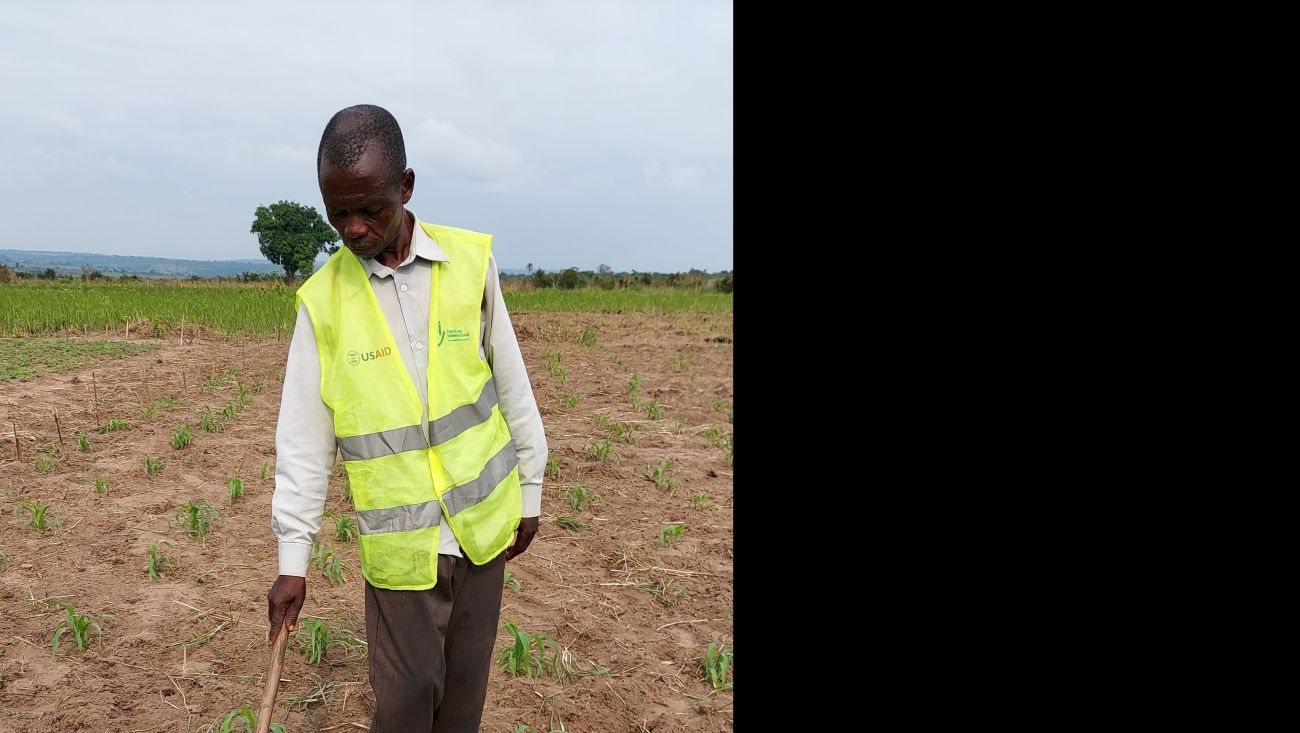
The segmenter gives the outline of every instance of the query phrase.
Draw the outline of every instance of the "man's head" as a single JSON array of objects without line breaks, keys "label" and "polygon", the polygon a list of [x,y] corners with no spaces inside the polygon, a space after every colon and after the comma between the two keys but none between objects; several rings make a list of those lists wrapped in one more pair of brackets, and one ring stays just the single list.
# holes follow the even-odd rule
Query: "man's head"
[{"label": "man's head", "polygon": [[414,172],[407,168],[403,137],[398,123],[389,112],[375,105],[358,105],[341,110],[332,117],[323,133],[318,151],[318,179],[328,221],[337,229],[345,244],[358,257],[375,257],[386,250],[399,247],[403,232],[404,206],[410,200],[414,184]]}]

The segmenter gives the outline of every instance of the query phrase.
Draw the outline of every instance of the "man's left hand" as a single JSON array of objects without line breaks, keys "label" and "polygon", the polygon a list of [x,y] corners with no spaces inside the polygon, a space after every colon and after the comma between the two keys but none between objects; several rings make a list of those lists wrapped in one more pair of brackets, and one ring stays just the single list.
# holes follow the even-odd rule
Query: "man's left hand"
[{"label": "man's left hand", "polygon": [[534,516],[522,518],[519,525],[514,543],[506,549],[506,560],[508,561],[519,555],[523,554],[530,544],[538,529],[539,523],[539,518]]}]

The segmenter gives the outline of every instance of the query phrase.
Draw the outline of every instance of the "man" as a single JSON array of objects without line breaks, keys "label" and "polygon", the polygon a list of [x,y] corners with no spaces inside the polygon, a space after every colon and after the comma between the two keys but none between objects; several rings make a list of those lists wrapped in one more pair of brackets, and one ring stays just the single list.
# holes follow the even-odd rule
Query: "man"
[{"label": "man", "polygon": [[548,451],[538,410],[500,290],[490,235],[422,222],[404,206],[411,198],[416,174],[407,167],[402,134],[395,118],[381,107],[361,105],[339,111],[327,124],[318,149],[318,178],[327,217],[346,245],[299,288],[297,321],[288,356],[276,441],[276,486],[272,504],[272,526],[279,540],[279,575],[267,595],[272,640],[285,620],[292,632],[306,595],[305,581],[312,544],[321,526],[324,501],[337,447],[348,473],[357,511],[371,683],[377,700],[371,733],[454,733],[478,731],[497,630],[505,561],[524,552],[537,532],[542,480]]}]

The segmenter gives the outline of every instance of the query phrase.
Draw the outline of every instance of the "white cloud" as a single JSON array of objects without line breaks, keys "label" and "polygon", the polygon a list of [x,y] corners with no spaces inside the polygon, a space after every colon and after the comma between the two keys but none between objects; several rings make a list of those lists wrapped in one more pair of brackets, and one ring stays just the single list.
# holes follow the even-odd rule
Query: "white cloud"
[{"label": "white cloud", "polygon": [[695,165],[675,163],[664,166],[657,161],[652,161],[644,166],[643,171],[653,181],[681,191],[695,191],[703,188],[703,181],[704,171],[702,167]]},{"label": "white cloud", "polygon": [[479,140],[465,133],[449,122],[432,118],[420,123],[404,135],[408,150],[408,159],[415,153],[430,157],[467,177],[486,183],[497,183],[519,174],[523,164],[523,154],[509,146],[494,140]]}]

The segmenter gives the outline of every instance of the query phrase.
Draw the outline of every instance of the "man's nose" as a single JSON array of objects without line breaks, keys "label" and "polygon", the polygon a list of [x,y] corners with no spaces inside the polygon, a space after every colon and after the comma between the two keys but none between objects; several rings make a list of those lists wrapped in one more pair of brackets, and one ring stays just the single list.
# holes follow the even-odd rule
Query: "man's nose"
[{"label": "man's nose", "polygon": [[344,236],[351,239],[360,238],[366,234],[366,228],[364,222],[357,218],[349,218],[344,225]]}]

